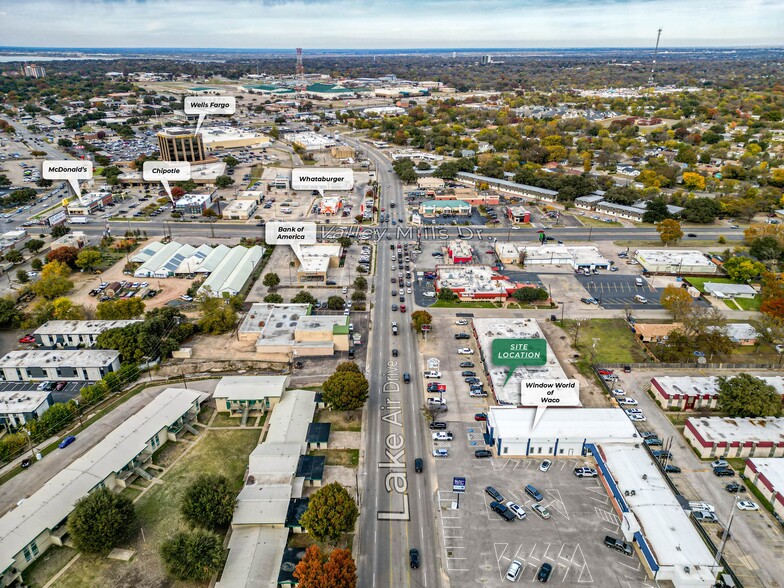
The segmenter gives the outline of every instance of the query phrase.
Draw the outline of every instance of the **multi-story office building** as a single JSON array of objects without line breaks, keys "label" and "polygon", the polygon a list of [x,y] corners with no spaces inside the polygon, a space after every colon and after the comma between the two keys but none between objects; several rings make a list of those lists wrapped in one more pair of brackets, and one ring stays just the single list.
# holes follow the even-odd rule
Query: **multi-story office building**
[{"label": "multi-story office building", "polygon": [[207,155],[204,145],[202,135],[185,129],[168,129],[157,133],[160,153],[160,157],[162,161],[202,162],[207,159]]}]

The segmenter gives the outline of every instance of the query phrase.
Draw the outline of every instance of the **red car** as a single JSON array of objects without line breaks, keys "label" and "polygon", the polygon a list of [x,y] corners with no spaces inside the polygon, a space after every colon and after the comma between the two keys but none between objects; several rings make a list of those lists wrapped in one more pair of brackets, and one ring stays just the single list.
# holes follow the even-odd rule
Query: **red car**
[{"label": "red car", "polygon": [[60,391],[64,389],[67,385],[67,382],[65,381],[60,381],[56,383],[55,389],[56,391]]},{"label": "red car", "polygon": [[611,375],[614,373],[613,370],[601,369],[602,370],[598,370],[598,374],[601,375]]},{"label": "red car", "polygon": [[475,421],[486,421],[487,419],[487,414],[483,413],[476,413],[474,417]]},{"label": "red car", "polygon": [[20,344],[28,344],[35,343],[35,337],[32,335],[28,334],[18,340]]}]

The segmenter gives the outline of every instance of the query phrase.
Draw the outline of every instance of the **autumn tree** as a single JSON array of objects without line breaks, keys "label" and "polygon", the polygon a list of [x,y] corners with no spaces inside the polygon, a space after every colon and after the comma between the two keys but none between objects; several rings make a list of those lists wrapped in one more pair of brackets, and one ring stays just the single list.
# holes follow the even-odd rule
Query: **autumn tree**
[{"label": "autumn tree", "polygon": [[205,333],[216,335],[231,331],[234,327],[237,321],[237,305],[232,303],[229,299],[219,298],[211,295],[210,291],[204,291],[199,296],[197,300],[201,317],[198,323],[199,329]]},{"label": "autumn tree", "polygon": [[336,549],[331,552],[328,558],[324,555],[318,545],[311,545],[306,551],[304,557],[297,565],[293,573],[294,578],[298,581],[299,588],[355,588],[357,583],[356,566],[349,550],[345,549]]},{"label": "autumn tree", "polygon": [[422,310],[418,310],[411,314],[412,324],[413,327],[416,332],[422,332],[422,325],[432,325],[432,316],[426,311]]},{"label": "autumn tree", "polygon": [[660,304],[671,313],[673,317],[676,321],[680,321],[688,313],[692,306],[693,300],[692,296],[688,293],[686,289],[672,285],[665,287],[660,296]]},{"label": "autumn tree", "polygon": [[94,248],[83,248],[78,254],[75,259],[75,265],[81,269],[88,271],[101,263],[103,259],[103,257],[100,251]]},{"label": "autumn tree", "polygon": [[691,172],[685,172],[682,178],[684,186],[690,191],[704,191],[706,186],[706,182],[705,177],[697,173]]},{"label": "autumn tree", "polygon": [[359,514],[356,503],[345,488],[339,482],[334,482],[321,488],[311,496],[307,509],[300,519],[302,526],[318,541],[328,541],[334,543],[344,534],[352,531]]},{"label": "autumn tree", "polygon": [[72,268],[75,268],[75,262],[78,256],[80,250],[75,247],[65,246],[67,247],[59,247],[48,252],[46,258],[48,262],[56,261],[64,264]]},{"label": "autumn tree", "polygon": [[661,241],[666,245],[673,244],[683,238],[684,234],[681,228],[680,222],[672,219],[667,219],[658,223],[656,229],[660,236]]},{"label": "autumn tree", "polygon": [[735,256],[725,261],[722,267],[730,279],[737,283],[746,283],[759,276],[766,271],[764,264],[743,256]]},{"label": "autumn tree", "polygon": [[102,320],[127,320],[136,319],[142,316],[145,310],[144,302],[140,298],[135,297],[131,298],[105,301],[98,304],[96,310],[96,318]]},{"label": "autumn tree", "polygon": [[72,281],[67,278],[71,272],[67,265],[59,261],[51,261],[43,266],[39,280],[32,287],[33,291],[40,296],[47,299],[53,299],[64,295],[71,291],[74,285]]}]

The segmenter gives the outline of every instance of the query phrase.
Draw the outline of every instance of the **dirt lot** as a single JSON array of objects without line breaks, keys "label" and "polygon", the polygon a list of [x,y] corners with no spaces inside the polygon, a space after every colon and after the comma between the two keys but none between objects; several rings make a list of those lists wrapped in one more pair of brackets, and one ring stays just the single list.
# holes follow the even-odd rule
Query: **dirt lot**
[{"label": "dirt lot", "polygon": [[[81,304],[90,309],[95,309],[99,301],[97,297],[90,296],[89,291],[98,286],[101,282],[128,281],[147,281],[151,288],[162,290],[156,297],[144,299],[145,305],[147,309],[163,307],[170,301],[178,298],[187,292],[193,280],[182,278],[173,278],[159,279],[155,278],[141,279],[135,279],[131,276],[123,274],[123,269],[126,263],[124,258],[100,274],[84,274],[77,272],[70,277],[74,281],[75,289],[68,297],[76,304]],[[152,241],[143,242],[138,249],[143,245]]]}]

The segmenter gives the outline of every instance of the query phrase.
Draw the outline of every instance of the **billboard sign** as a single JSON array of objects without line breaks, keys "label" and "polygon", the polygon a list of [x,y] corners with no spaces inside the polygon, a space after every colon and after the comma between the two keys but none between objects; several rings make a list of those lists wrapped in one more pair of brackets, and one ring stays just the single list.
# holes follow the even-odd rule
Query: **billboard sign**
[{"label": "billboard sign", "polygon": [[47,218],[46,222],[49,226],[53,226],[64,223],[67,219],[67,215],[65,211],[61,210],[52,214],[52,215]]},{"label": "billboard sign", "polygon": [[292,181],[291,185],[293,190],[318,190],[322,191],[331,190],[336,190],[343,191],[352,190],[354,186],[354,178],[353,169],[337,168],[296,168],[292,170]]},{"label": "billboard sign", "polygon": [[458,493],[464,493],[466,489],[466,477],[453,477],[453,492]]}]

